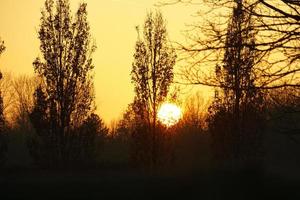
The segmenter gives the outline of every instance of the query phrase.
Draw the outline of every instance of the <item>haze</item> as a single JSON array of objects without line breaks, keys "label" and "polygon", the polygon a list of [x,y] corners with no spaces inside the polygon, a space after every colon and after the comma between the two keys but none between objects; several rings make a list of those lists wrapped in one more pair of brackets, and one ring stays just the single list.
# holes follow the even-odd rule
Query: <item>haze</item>
[{"label": "haze", "polygon": [[[152,9],[156,9],[155,4],[159,2],[158,0],[84,0],[88,5],[88,18],[91,27],[92,37],[96,42],[98,48],[93,57],[95,67],[95,84],[97,111],[105,121],[109,123],[112,119],[118,119],[127,106],[132,101],[133,95],[133,88],[131,84],[130,75],[133,52],[137,36],[135,26],[143,24],[147,12]],[[40,55],[39,48],[39,41],[37,37],[37,32],[40,23],[41,11],[44,5],[44,0],[0,0],[0,34],[7,48],[0,61],[0,66],[2,71],[10,71],[16,74],[34,74],[32,63],[35,58]],[[186,29],[185,25],[194,20],[192,14],[196,12],[198,6],[178,5],[160,8],[167,22],[167,26],[170,40],[175,41],[183,41],[184,37],[182,31]],[[81,1],[77,0],[72,0],[70,5],[73,13],[76,9]]]}]

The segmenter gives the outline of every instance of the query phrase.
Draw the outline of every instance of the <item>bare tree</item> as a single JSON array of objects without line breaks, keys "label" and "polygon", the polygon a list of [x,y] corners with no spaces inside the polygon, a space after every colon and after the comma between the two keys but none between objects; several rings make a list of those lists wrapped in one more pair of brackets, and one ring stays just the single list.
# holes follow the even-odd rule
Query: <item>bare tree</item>
[{"label": "bare tree", "polygon": [[300,25],[299,21],[300,15],[300,5],[294,1],[288,1],[284,0],[276,1],[270,1],[258,0],[253,3],[258,9],[251,10],[245,9],[258,19],[258,20],[254,27],[259,33],[257,48],[260,52],[263,52],[268,59],[260,69],[261,71],[261,76],[266,79],[263,86],[273,84],[271,88],[290,87],[299,88],[299,78],[298,74],[300,69],[298,64],[300,56],[298,52],[300,45],[299,29]]},{"label": "bare tree", "polygon": [[11,72],[4,71],[3,73],[2,71],[3,77],[0,81],[1,92],[3,99],[3,110],[5,118],[8,124],[13,124],[13,120],[15,113],[16,107],[15,109],[16,97],[13,86],[13,80],[14,78]]},{"label": "bare tree", "polygon": [[[178,44],[181,51],[182,58],[188,63],[186,68],[182,72],[182,82],[189,84],[196,84],[214,87],[222,87],[215,78],[214,71],[215,66],[222,63],[224,52],[226,48],[227,29],[226,26],[229,23],[231,10],[235,8],[240,4],[242,11],[252,16],[253,20],[250,28],[256,31],[256,42],[254,48],[257,54],[255,66],[256,75],[255,82],[255,88],[264,90],[285,87],[299,87],[299,80],[298,76],[299,68],[297,63],[299,58],[297,49],[299,49],[299,15],[299,4],[292,1],[286,1],[282,0],[278,1],[250,0],[222,0],[218,1],[214,0],[177,0],[173,1],[165,1],[160,5],[183,3],[202,5],[203,10],[199,7],[198,17],[201,17],[200,23],[189,24],[190,30],[186,35],[189,40],[188,44]],[[241,29],[241,35],[248,29]]]},{"label": "bare tree", "polygon": [[158,135],[157,130],[157,111],[159,106],[165,99],[168,93],[169,87],[173,80],[173,68],[175,64],[176,57],[175,52],[168,42],[166,26],[161,13],[158,11],[155,13],[148,13],[144,24],[143,37],[138,36],[134,57],[131,74],[133,83],[135,88],[135,97],[133,105],[135,114],[136,114],[138,123],[143,123],[147,128],[143,130],[151,130],[147,135],[151,134],[152,153],[151,154],[151,162],[154,167],[157,163],[157,139]]},{"label": "bare tree", "polygon": [[33,95],[36,88],[40,83],[40,79],[36,77],[27,75],[21,75],[15,76],[8,71],[3,72],[3,77],[0,81],[0,85],[3,98],[3,108],[5,119],[9,127],[21,126],[23,128],[29,128],[29,124],[30,124],[29,120],[28,115],[31,111],[33,106]]},{"label": "bare tree", "polygon": [[[246,164],[250,164],[260,157],[261,150],[263,123],[264,119],[263,112],[263,89],[271,89],[288,85],[271,77],[275,72],[272,63],[269,62],[269,55],[271,51],[264,50],[268,44],[264,44],[258,38],[262,37],[258,29],[259,25],[257,21],[261,22],[261,17],[252,14],[259,8],[256,2],[245,0],[219,1],[207,0],[202,2],[207,6],[208,10],[199,13],[207,17],[203,24],[198,24],[192,25],[194,31],[187,33],[191,43],[186,45],[179,44],[184,56],[188,64],[182,74],[185,81],[190,84],[199,84],[213,87],[217,90],[215,100],[210,108],[209,124],[209,128],[212,135],[213,148],[217,159],[227,160],[235,165]],[[191,4],[197,1],[190,1]]]},{"label": "bare tree", "polygon": [[[224,138],[219,137],[219,144],[214,146],[221,148],[219,152],[231,152],[244,148],[237,145],[222,146],[222,141],[226,140],[226,133],[230,138],[233,131],[225,132],[232,129],[238,135],[244,132],[244,135],[248,134],[245,127],[251,127],[254,133],[253,137],[260,137],[257,130],[263,129],[265,120],[259,102],[263,105],[263,93],[274,91],[280,88],[285,89],[291,88],[296,96],[296,88],[300,87],[299,80],[299,11],[300,6],[298,1],[278,0],[279,1],[251,0],[218,0],[175,0],[173,1],[167,1],[167,4],[186,3],[198,5],[204,5],[199,10],[198,14],[202,22],[189,25],[191,31],[187,31],[187,37],[190,42],[186,44],[178,44],[182,54],[180,54],[187,64],[182,73],[183,82],[187,84],[193,84],[210,86],[216,88],[217,93],[215,103],[219,100],[217,108],[213,106],[213,110],[218,111],[213,116],[215,121],[211,121],[214,127],[218,127],[219,131],[223,130],[223,134]],[[247,26],[241,26],[238,30],[230,31],[235,27],[227,27],[232,23],[231,10],[237,10],[245,16],[251,16],[251,23]],[[246,41],[249,35],[252,34],[254,43]],[[251,120],[247,126],[244,125],[245,119]],[[237,150],[227,149],[231,146],[236,146]],[[250,63],[249,67],[244,68],[246,61]],[[250,50],[248,54],[243,53],[246,49]],[[226,105],[232,108],[231,113]],[[228,72],[224,77],[224,69]],[[226,70],[226,65],[233,66],[231,69],[227,66]],[[253,155],[259,152],[252,152]],[[229,82],[233,84],[223,84]],[[241,141],[241,145],[246,144]],[[243,19],[242,15],[239,19]]]},{"label": "bare tree", "polygon": [[40,83],[40,81],[37,77],[24,75],[20,75],[20,76],[14,78],[12,82],[13,92],[14,90],[15,100],[14,107],[15,111],[12,113],[14,114],[13,119],[12,119],[15,125],[18,126],[24,130],[22,131],[30,130],[31,126],[30,124],[29,115],[33,108],[34,104],[34,97],[33,95],[37,87]]},{"label": "bare tree", "polygon": [[201,94],[202,93],[197,92],[197,93],[187,99],[185,103],[184,110],[183,119],[182,117],[181,123],[185,124],[185,126],[189,126],[191,128],[196,130],[199,129],[204,129],[204,127],[206,127],[205,121],[206,115],[205,113],[207,109],[208,103],[205,103],[205,102]]}]

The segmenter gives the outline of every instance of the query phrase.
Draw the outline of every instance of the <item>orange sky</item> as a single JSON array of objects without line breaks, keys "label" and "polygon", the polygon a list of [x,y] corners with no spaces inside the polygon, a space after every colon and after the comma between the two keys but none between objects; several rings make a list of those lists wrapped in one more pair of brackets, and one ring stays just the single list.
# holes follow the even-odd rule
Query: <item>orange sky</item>
[{"label": "orange sky", "polygon": [[[88,4],[88,19],[91,26],[92,36],[95,40],[98,47],[93,57],[95,68],[95,77],[96,101],[98,112],[108,124],[112,119],[118,119],[128,104],[132,101],[133,95],[133,89],[130,78],[131,65],[133,58],[133,52],[137,35],[135,28],[136,25],[142,25],[146,15],[147,11],[153,9],[158,0],[85,0]],[[0,0],[0,36],[5,42],[7,48],[0,60],[0,67],[6,71],[11,71],[15,74],[33,74],[33,69],[32,62],[39,54],[39,42],[37,38],[37,31],[39,27],[40,12],[43,7],[44,0]],[[166,20],[170,40],[185,41],[181,32],[187,28],[184,25],[196,20],[191,16],[198,8],[195,6],[191,6],[181,5],[168,6],[161,9]],[[81,0],[70,0],[72,9],[73,13]]]}]

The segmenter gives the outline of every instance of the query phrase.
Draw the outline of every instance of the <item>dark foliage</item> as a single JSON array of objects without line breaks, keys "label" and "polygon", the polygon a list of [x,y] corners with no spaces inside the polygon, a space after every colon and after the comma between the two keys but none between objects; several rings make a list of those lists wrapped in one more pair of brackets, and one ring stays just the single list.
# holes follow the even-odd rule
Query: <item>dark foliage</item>
[{"label": "dark foliage", "polygon": [[[7,145],[6,137],[5,132],[5,122],[3,110],[3,99],[0,91],[0,165],[1,167],[4,163],[6,159]],[[0,56],[5,49],[4,42],[3,42],[0,37]],[[2,79],[2,74],[0,71],[0,79]],[[1,87],[0,89],[2,89]]]},{"label": "dark foliage", "polygon": [[[167,39],[166,25],[161,13],[157,11],[155,14],[151,12],[147,15],[144,25],[143,33],[143,37],[138,36],[131,73],[132,79],[135,89],[135,97],[132,105],[132,109],[135,115],[135,122],[133,134],[132,134],[135,147],[133,149],[134,158],[137,163],[142,163],[146,166],[154,167],[159,163],[158,158],[161,153],[159,150],[160,137],[161,132],[158,127],[157,120],[157,111],[161,103],[165,100],[174,77],[173,72],[173,68],[175,64],[176,57],[174,49],[170,45]],[[143,159],[140,162],[139,159]]]},{"label": "dark foliage", "polygon": [[35,106],[31,114],[31,118],[36,131],[36,134],[29,143],[31,152],[37,163],[45,166],[74,167],[74,163],[85,164],[80,161],[87,160],[92,161],[95,154],[95,139],[102,130],[103,122],[94,114],[93,99],[94,101],[92,76],[91,72],[93,68],[91,54],[95,51],[95,46],[90,43],[90,29],[87,19],[87,12],[85,3],[80,4],[74,19],[70,15],[69,0],[58,0],[55,5],[53,0],[45,0],[45,8],[42,12],[41,23],[39,31],[40,49],[44,59],[37,58],[34,62],[35,71],[42,78],[42,85],[36,90],[35,99]]},{"label": "dark foliage", "polygon": [[228,28],[224,58],[222,66],[216,66],[216,74],[223,89],[216,90],[215,100],[210,109],[209,124],[209,128],[212,139],[212,148],[214,152],[215,160],[220,164],[229,167],[245,167],[258,165],[262,160],[262,147],[264,127],[265,122],[264,118],[263,99],[263,93],[255,88],[255,59],[257,58],[255,48],[255,32],[251,28],[252,20],[250,15],[243,11],[242,2],[237,1],[237,6],[233,10],[232,18]]}]

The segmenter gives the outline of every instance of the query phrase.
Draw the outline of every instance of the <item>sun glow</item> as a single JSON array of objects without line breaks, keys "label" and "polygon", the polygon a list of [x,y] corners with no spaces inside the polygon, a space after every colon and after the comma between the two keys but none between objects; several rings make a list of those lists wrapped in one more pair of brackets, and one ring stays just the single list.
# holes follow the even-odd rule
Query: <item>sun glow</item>
[{"label": "sun glow", "polygon": [[182,115],[181,109],[177,106],[174,104],[169,103],[165,103],[160,106],[162,107],[160,107],[157,115],[158,119],[160,122],[168,127],[175,125],[180,119]]}]

